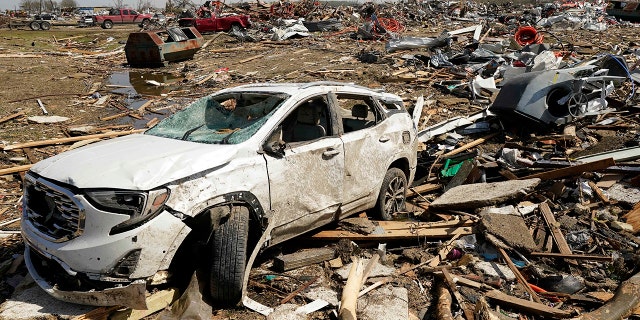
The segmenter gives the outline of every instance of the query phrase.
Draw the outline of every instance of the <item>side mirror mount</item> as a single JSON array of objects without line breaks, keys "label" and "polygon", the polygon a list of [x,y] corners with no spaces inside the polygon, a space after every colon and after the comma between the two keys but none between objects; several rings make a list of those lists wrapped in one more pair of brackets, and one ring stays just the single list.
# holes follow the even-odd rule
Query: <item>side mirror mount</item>
[{"label": "side mirror mount", "polygon": [[263,151],[269,155],[278,158],[284,157],[285,153],[286,143],[282,139],[282,126],[278,126],[278,128],[271,134],[262,147]]}]

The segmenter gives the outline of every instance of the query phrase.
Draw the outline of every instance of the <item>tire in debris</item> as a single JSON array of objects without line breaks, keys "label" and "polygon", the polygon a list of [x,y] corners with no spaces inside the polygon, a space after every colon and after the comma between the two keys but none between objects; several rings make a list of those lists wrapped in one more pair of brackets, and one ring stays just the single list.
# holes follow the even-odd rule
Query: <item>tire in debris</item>
[{"label": "tire in debris", "polygon": [[240,301],[242,293],[243,280],[247,259],[247,252],[249,233],[249,212],[246,207],[238,206],[234,206],[231,211],[231,214],[227,221],[221,225],[215,232],[211,241],[212,257],[210,283],[210,293],[212,298],[217,304],[224,305],[235,305]]},{"label": "tire in debris", "polygon": [[407,179],[405,174],[400,168],[390,168],[387,172],[383,180],[382,186],[379,193],[377,203],[373,210],[374,215],[381,219],[386,221],[393,220],[394,214],[405,210],[405,205],[407,186]]},{"label": "tire in debris", "polygon": [[51,27],[51,23],[47,21],[44,21],[40,23],[40,26],[42,30],[49,30]]},{"label": "tire in debris", "polygon": [[40,30],[40,23],[36,21],[33,21],[29,23],[29,26],[31,30]]},{"label": "tire in debris", "polygon": [[113,22],[109,20],[105,20],[102,24],[102,28],[107,29],[111,29],[113,26]]}]

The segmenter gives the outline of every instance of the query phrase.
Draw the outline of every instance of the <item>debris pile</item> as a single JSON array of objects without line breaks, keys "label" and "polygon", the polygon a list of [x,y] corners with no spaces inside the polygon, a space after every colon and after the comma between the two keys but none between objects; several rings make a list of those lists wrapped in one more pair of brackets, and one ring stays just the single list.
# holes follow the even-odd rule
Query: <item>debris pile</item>
[{"label": "debris pile", "polygon": [[[39,160],[93,141],[145,130],[190,101],[218,89],[241,83],[328,80],[355,82],[402,95],[407,106],[419,117],[419,165],[414,185],[407,190],[406,211],[397,212],[395,221],[373,221],[364,214],[341,221],[335,228],[320,230],[262,253],[251,273],[244,306],[271,319],[290,317],[321,319],[337,318],[388,319],[453,319],[554,318],[617,319],[639,314],[640,187],[638,94],[640,51],[637,25],[612,18],[601,4],[528,6],[433,2],[334,7],[323,3],[303,1],[262,4],[223,5],[222,12],[252,15],[252,28],[205,36],[193,58],[140,72],[165,76],[157,79],[137,74],[129,80],[139,92],[124,91],[104,78],[107,70],[133,70],[126,64],[123,35],[116,41],[101,34],[88,42],[72,37],[54,40],[51,52],[28,52],[41,58],[82,60],[79,72],[58,81],[81,81],[82,91],[65,98],[72,112],[47,103],[45,92],[13,99],[2,97],[0,128],[8,132],[27,125],[52,130],[32,141],[2,141],[0,199],[3,233],[18,233],[21,174]],[[203,300],[193,282],[185,292],[164,289],[149,296],[157,312],[174,302],[170,311],[174,317],[211,312],[200,303],[195,311],[180,305]],[[7,298],[26,273],[21,260],[18,234],[2,240],[15,250],[0,252],[1,290]],[[75,120],[79,107],[97,117],[92,121]],[[117,308],[99,308],[96,312],[111,313]],[[146,94],[133,82],[142,79]],[[46,41],[33,40],[31,48]],[[255,318],[255,313],[247,311],[246,318]]]}]

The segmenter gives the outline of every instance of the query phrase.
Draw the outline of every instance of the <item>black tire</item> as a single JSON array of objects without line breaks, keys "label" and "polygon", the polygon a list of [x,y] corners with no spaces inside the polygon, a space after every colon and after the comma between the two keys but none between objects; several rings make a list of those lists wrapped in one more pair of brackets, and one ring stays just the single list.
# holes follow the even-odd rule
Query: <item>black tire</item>
[{"label": "black tire", "polygon": [[109,20],[105,20],[102,24],[102,28],[105,29],[111,29],[113,26],[113,22]]},{"label": "black tire", "polygon": [[150,24],[150,20],[148,19],[143,19],[141,23],[140,22],[140,27],[146,27]]},{"label": "black tire", "polygon": [[404,211],[405,205],[407,186],[407,179],[404,172],[398,168],[390,168],[385,175],[378,197],[376,205],[373,210],[375,215],[379,218],[386,221],[393,220],[393,215],[398,212]]},{"label": "black tire", "polygon": [[230,32],[237,33],[241,33],[243,31],[243,27],[238,23],[234,23],[231,25]]},{"label": "black tire", "polygon": [[221,305],[235,305],[241,300],[244,272],[246,267],[247,257],[247,250],[249,238],[249,212],[246,207],[236,206],[231,209],[231,214],[227,221],[216,230],[211,241],[212,257],[210,283],[210,294],[214,302]]},{"label": "black tire", "polygon": [[31,30],[40,30],[40,23],[36,21],[33,21],[29,23],[29,26]]},{"label": "black tire", "polygon": [[44,21],[40,23],[40,28],[43,30],[49,30],[51,27],[51,23],[47,21]]}]

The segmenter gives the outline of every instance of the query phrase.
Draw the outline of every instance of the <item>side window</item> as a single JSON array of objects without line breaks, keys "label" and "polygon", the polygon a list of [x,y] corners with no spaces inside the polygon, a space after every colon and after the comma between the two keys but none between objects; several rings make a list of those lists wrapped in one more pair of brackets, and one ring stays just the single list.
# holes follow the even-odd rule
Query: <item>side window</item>
[{"label": "side window", "polygon": [[283,140],[288,143],[308,141],[315,140],[327,136],[333,135],[332,129],[330,121],[328,105],[324,97],[315,97],[309,99],[298,105],[295,109],[282,123],[283,133]]},{"label": "side window", "polygon": [[337,93],[338,109],[339,115],[341,119],[344,133],[347,133],[374,126],[382,120],[382,116],[379,110],[375,106],[375,104],[371,97],[365,96],[343,95]]},{"label": "side window", "polygon": [[129,15],[129,10],[122,10],[122,15]]},{"label": "side window", "polygon": [[134,15],[138,15],[138,13],[134,10],[129,10],[131,11],[127,14]]}]

